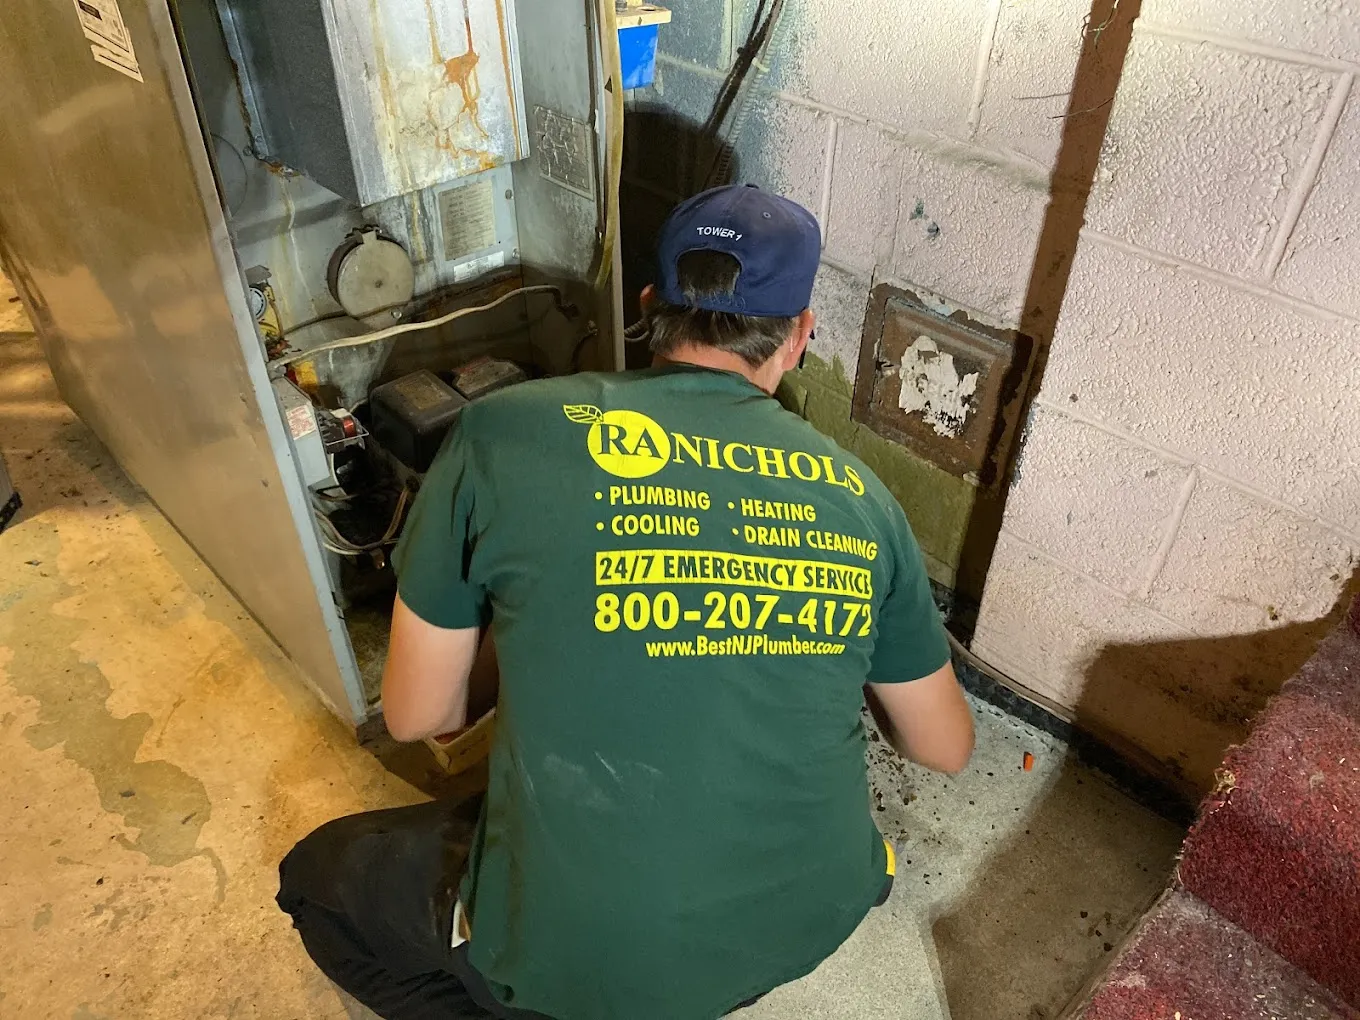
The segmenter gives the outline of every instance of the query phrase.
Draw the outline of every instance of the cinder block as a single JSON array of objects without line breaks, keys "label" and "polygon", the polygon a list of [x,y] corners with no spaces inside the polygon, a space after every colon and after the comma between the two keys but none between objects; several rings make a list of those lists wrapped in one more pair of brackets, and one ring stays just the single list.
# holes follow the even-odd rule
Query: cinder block
[{"label": "cinder block", "polygon": [[733,0],[685,0],[685,2],[667,4],[672,10],[672,21],[660,28],[658,43],[659,52],[718,70],[726,70],[728,64]]},{"label": "cinder block", "polygon": [[1143,21],[1181,28],[1197,29],[1240,38],[1249,41],[1360,63],[1360,10],[1352,0],[1251,0],[1247,2],[1226,2],[1222,0],[1144,0],[1140,10]]},{"label": "cinder block", "polygon": [[1036,693],[1067,709],[1083,726],[1136,755],[1192,796],[1208,790],[1225,747],[1246,735],[1249,718],[1260,706],[1262,698],[1235,685],[1236,659],[1226,653],[1221,642],[1197,638],[1134,601],[1054,563],[1003,531],[993,555],[972,650]]},{"label": "cinder block", "polygon": [[868,301],[869,281],[824,264],[819,269],[813,290],[812,307],[817,316],[815,338],[809,348],[810,353],[822,359],[843,381],[847,395],[852,391],[858,363],[859,351]]},{"label": "cinder block", "polygon": [[700,163],[706,168],[711,160],[711,150],[700,144],[699,134],[717,93],[717,81],[660,56],[654,86],[637,91],[633,103],[626,116],[624,164],[625,172],[636,176],[672,194],[681,195],[692,193]]},{"label": "cinder block", "polygon": [[[1001,324],[1017,326],[1024,309],[1033,260],[1048,201],[1047,189],[1021,174],[947,152],[908,152],[903,162],[892,271],[894,278],[925,288]],[[845,170],[838,162],[837,177]]]},{"label": "cinder block", "polygon": [[1319,126],[1335,77],[1332,73],[1205,45],[1139,34],[1131,46],[1104,143],[1104,152],[1086,216],[1089,226],[1145,247],[1231,273],[1246,273],[1269,243]]},{"label": "cinder block", "polygon": [[[663,57],[658,60],[658,81],[652,88],[640,91],[629,117],[625,138],[625,166],[633,173],[683,196],[702,190],[722,153],[700,134],[717,94],[718,80]],[[730,121],[721,138],[732,141],[734,150],[729,165],[730,181],[753,183],[791,198],[820,216],[826,164],[829,158],[830,118],[826,114],[780,99],[773,94],[763,91],[750,94],[741,133],[732,140]]]},{"label": "cinder block", "polygon": [[1084,416],[1107,422],[1354,533],[1360,533],[1360,356],[1360,326],[1304,313],[1259,296],[1234,290],[1085,238],[1080,245],[1045,375],[1043,392],[1051,403],[1063,403],[1075,394]]},{"label": "cinder block", "polygon": [[823,185],[830,152],[830,119],[826,114],[787,102],[769,93],[753,94],[742,134],[736,141],[733,182],[754,184],[800,203],[821,220]]},{"label": "cinder block", "polygon": [[1039,693],[1070,709],[1080,704],[1088,682],[1087,671],[1102,646],[1111,642],[1179,638],[1186,634],[1114,592],[1091,581],[1076,571],[1058,565],[1003,530],[995,549],[980,610],[973,646],[975,651]]},{"label": "cinder block", "polygon": [[1037,405],[1025,435],[1017,471],[1018,477],[1007,502],[1005,526],[1011,532],[1088,575],[1126,592],[1138,589],[1158,547],[1190,468],[1049,409]]},{"label": "cinder block", "polygon": [[[936,0],[928,4],[885,4],[868,0],[805,0],[787,4],[772,55],[773,68],[766,84],[894,126],[935,131],[962,137],[971,103],[978,47],[988,17],[987,4],[970,0]],[[735,35],[739,44],[744,38],[759,0],[738,0]]]},{"label": "cinder block", "polygon": [[1318,178],[1290,240],[1275,280],[1281,290],[1360,318],[1360,190],[1356,186],[1356,167],[1360,165],[1360,89],[1354,87],[1329,147]]},{"label": "cinder block", "polygon": [[1329,614],[1360,556],[1360,548],[1308,519],[1260,501],[1211,479],[1200,477],[1166,563],[1154,584],[1149,601],[1159,610],[1200,634],[1246,634],[1312,621]]},{"label": "cinder block", "polygon": [[904,146],[874,126],[853,122],[841,122],[838,127],[829,216],[825,229],[825,250],[827,255],[866,274],[890,260],[897,221]]},{"label": "cinder block", "polygon": [[1061,143],[1068,98],[1080,49],[1084,24],[1091,7],[1090,0],[1004,0],[994,40],[976,141],[991,148],[1018,153],[1051,168]]}]

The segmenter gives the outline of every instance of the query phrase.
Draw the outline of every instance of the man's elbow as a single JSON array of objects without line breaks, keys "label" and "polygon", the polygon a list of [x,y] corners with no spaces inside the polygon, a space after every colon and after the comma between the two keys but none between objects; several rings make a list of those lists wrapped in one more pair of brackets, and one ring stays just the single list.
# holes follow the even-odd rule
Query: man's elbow
[{"label": "man's elbow", "polygon": [[436,718],[428,711],[422,711],[419,706],[405,704],[403,700],[385,698],[383,705],[384,722],[389,733],[394,740],[403,743],[412,743],[459,730],[465,725],[464,713],[451,711]]},{"label": "man's elbow", "polygon": [[957,775],[963,772],[971,759],[974,746],[971,736],[966,743],[942,753],[937,761],[928,765],[933,770],[950,775]]},{"label": "man's elbow", "polygon": [[975,733],[970,716],[965,730],[949,741],[937,743],[928,749],[909,756],[918,763],[934,771],[951,775],[958,775],[966,769],[971,758],[975,745]]},{"label": "man's elbow", "polygon": [[394,740],[403,743],[414,743],[433,735],[429,730],[428,725],[406,713],[385,707],[384,712],[384,720],[388,731]]}]

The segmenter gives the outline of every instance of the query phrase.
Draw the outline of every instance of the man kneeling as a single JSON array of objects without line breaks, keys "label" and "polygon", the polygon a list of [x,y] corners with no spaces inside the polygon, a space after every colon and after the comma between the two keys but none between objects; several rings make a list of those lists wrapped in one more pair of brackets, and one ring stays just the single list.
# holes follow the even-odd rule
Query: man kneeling
[{"label": "man kneeling", "polygon": [[340,819],[304,839],[282,863],[279,904],[293,916],[306,948],[327,975],[385,1018],[548,1017],[558,1020],[712,1020],[810,972],[852,933],[891,885],[892,851],[875,828],[868,804],[862,707],[867,683],[899,753],[930,768],[958,772],[972,753],[973,730],[915,541],[900,507],[867,467],[771,398],[783,374],[798,365],[815,326],[810,300],[821,247],[817,221],[799,205],[746,186],[701,193],[677,208],[661,232],[658,284],[643,293],[655,362],[648,370],[542,380],[507,389],[468,406],[423,485],[395,559],[400,580],[382,696],[388,728],[402,741],[453,731],[465,724],[467,681],[483,633],[493,633],[502,681],[487,800],[465,863],[453,810],[437,803]]}]

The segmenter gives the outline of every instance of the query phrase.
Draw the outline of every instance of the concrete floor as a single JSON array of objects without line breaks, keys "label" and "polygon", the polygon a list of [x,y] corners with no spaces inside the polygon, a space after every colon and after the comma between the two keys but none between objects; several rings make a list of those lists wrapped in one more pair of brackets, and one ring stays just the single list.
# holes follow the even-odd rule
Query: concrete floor
[{"label": "concrete floor", "polygon": [[[23,314],[0,277],[0,445],[27,507],[0,539],[0,842],[0,1016],[65,1020],[359,1017],[310,965],[273,898],[278,858],[298,837],[333,815],[420,800],[433,781],[420,756],[374,757],[308,695],[290,664],[60,400]],[[881,743],[873,748],[873,786],[881,827],[900,849],[899,879],[892,900],[810,978],[775,993],[743,1015],[750,1018],[1037,1020],[1055,1017],[1166,882],[1181,834],[1072,761],[1061,744],[986,707],[979,707],[979,752],[964,777],[943,779],[896,761]],[[1036,756],[1033,772],[1020,768],[1025,750]]]}]

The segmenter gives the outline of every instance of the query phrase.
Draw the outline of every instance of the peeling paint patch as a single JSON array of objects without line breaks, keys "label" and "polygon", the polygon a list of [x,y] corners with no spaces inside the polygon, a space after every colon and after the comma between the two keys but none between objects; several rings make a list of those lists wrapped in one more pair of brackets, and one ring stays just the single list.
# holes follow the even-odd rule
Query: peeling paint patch
[{"label": "peeling paint patch", "polygon": [[899,406],[908,413],[919,412],[938,435],[953,438],[963,433],[969,415],[973,410],[971,399],[977,388],[980,373],[960,374],[950,353],[940,351],[939,343],[921,334],[904,353],[901,364],[901,386]]},{"label": "peeling paint patch", "polygon": [[32,927],[35,932],[41,930],[49,925],[52,919],[53,903],[44,903],[35,915],[32,922]]}]

